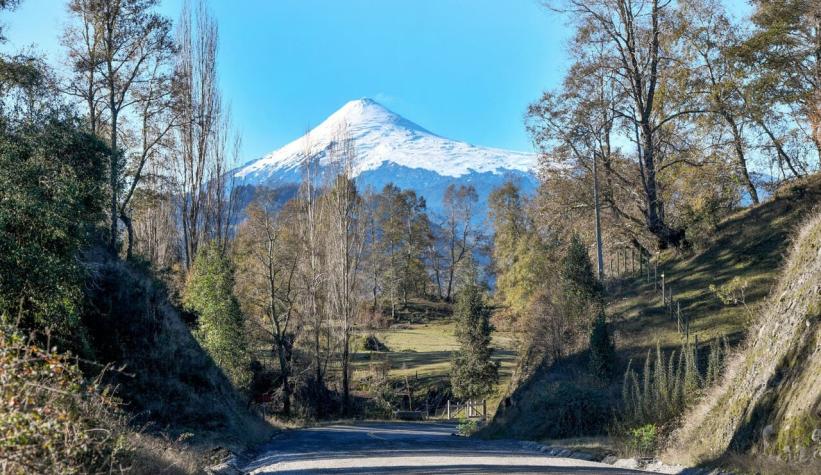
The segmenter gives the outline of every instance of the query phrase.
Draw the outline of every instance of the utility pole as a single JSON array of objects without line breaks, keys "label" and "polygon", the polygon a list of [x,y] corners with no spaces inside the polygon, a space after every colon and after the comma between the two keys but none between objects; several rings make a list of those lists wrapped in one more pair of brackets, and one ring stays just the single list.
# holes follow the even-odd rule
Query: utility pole
[{"label": "utility pole", "polygon": [[599,282],[604,282],[604,270],[602,244],[600,214],[599,189],[597,171],[597,163],[596,154],[594,151],[593,158],[593,192],[595,216],[595,232],[597,251],[597,271]]}]

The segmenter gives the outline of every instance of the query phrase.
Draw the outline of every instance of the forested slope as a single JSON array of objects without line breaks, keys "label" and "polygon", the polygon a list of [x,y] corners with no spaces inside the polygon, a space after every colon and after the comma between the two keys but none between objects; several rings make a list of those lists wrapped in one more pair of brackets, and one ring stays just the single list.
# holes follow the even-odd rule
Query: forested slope
[{"label": "forested slope", "polygon": [[[665,273],[668,288],[672,287],[684,315],[690,320],[691,344],[698,338],[697,365],[703,375],[707,370],[708,348],[719,339],[727,339],[732,347],[737,345],[765,302],[780,273],[793,236],[799,226],[821,202],[821,177],[816,175],[783,187],[767,202],[737,212],[720,222],[710,244],[702,250],[689,253],[667,251],[657,257],[658,274]],[[662,306],[656,285],[645,276],[613,280],[609,285],[607,311],[618,354],[618,366],[614,379],[605,382],[589,374],[587,351],[576,351],[556,361],[545,361],[533,375],[511,390],[509,399],[503,402],[485,433],[492,436],[511,436],[537,439],[607,434],[619,424],[615,416],[622,407],[622,377],[629,362],[641,373],[641,364],[648,352],[658,347],[663,354],[682,350],[683,336],[677,329],[677,324]],[[723,304],[719,294],[723,291],[740,293],[737,287],[744,287],[743,299]]]}]

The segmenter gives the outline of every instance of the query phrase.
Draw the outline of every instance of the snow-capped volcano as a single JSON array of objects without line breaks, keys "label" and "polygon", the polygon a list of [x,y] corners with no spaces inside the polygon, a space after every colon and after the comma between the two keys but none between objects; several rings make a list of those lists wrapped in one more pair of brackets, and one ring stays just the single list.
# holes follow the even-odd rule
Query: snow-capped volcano
[{"label": "snow-capped volcano", "polygon": [[390,182],[402,188],[410,188],[426,198],[429,208],[438,211],[444,191],[450,183],[472,184],[476,187],[483,209],[486,197],[492,188],[509,179],[519,180],[524,189],[530,190],[536,185],[534,169],[538,160],[536,154],[481,147],[439,136],[389,110],[371,99],[360,99],[349,102],[304,136],[267,155],[236,170],[234,176],[239,184],[259,186],[276,187],[299,183],[306,155],[319,158],[320,166],[329,166],[329,151],[342,130],[353,140],[356,156],[351,165],[353,175],[360,189],[371,187],[377,191]]}]

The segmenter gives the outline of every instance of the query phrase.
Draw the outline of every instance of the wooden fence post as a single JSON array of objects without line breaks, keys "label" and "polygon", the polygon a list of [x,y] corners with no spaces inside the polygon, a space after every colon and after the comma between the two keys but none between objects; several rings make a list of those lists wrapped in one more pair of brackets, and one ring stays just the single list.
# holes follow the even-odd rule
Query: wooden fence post
[{"label": "wooden fence post", "polygon": [[654,290],[658,290],[657,271],[657,264],[654,264],[653,276],[654,284]]},{"label": "wooden fence post", "polygon": [[661,289],[662,301],[662,305],[666,305],[666,297],[665,280],[665,276],[663,272],[660,277],[661,277]]},{"label": "wooden fence post", "polygon": [[646,282],[649,283],[650,281],[650,260],[649,256],[645,256],[646,262],[645,273],[646,271]]},{"label": "wooden fence post", "polygon": [[681,317],[680,302],[676,302],[676,311],[677,331],[680,335],[682,330],[681,325]]},{"label": "wooden fence post", "polygon": [[487,400],[485,399],[483,399],[482,404],[482,419],[483,421],[487,419]]}]

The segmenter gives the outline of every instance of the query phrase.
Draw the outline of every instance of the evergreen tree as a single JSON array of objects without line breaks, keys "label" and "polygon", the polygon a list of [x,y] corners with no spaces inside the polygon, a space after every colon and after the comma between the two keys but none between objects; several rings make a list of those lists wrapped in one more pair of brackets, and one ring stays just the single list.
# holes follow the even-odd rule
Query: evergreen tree
[{"label": "evergreen tree", "polygon": [[234,284],[234,275],[230,261],[221,253],[217,245],[208,245],[202,247],[198,254],[193,268],[189,276],[184,295],[184,304],[198,316],[198,328],[194,333],[202,346],[225,372],[236,386],[243,387],[249,382],[250,375],[246,341],[244,330],[244,319],[238,302],[233,292]]},{"label": "evergreen tree", "polygon": [[454,316],[456,320],[456,337],[460,345],[460,350],[455,355],[452,366],[451,381],[454,395],[458,398],[466,400],[477,400],[485,397],[492,393],[493,387],[498,381],[498,363],[491,360],[493,350],[490,346],[492,328],[489,321],[490,313],[488,308],[485,304],[482,290],[473,278],[458,291],[454,311]]},{"label": "evergreen tree", "polygon": [[612,375],[615,368],[616,358],[615,351],[615,347],[607,326],[605,313],[603,309],[599,310],[593,323],[589,338],[590,352],[590,362],[589,360],[590,371],[595,375],[608,380]]},{"label": "evergreen tree", "polygon": [[565,255],[562,260],[561,267],[561,276],[565,291],[582,300],[592,301],[601,299],[602,293],[602,289],[600,284],[595,278],[592,265],[586,247],[578,235],[574,233],[572,237]]},{"label": "evergreen tree", "polygon": [[578,235],[573,234],[567,250],[560,263],[560,274],[562,293],[562,301],[563,313],[570,323],[584,329],[589,328],[591,309],[596,309],[602,305],[603,290],[600,284],[595,278],[592,264],[585,247]]},{"label": "evergreen tree", "polygon": [[[6,316],[26,330],[51,331],[60,344],[67,343],[79,351],[84,342],[79,324],[85,272],[78,259],[79,253],[93,242],[95,224],[102,218],[105,176],[104,160],[109,150],[105,144],[82,130],[82,123],[63,109],[40,83],[14,82],[21,78],[14,75],[27,66],[11,62],[0,64],[0,91],[11,106],[14,95],[21,102],[8,111],[0,104],[0,317]],[[32,66],[31,73],[41,77],[48,72]]]}]

